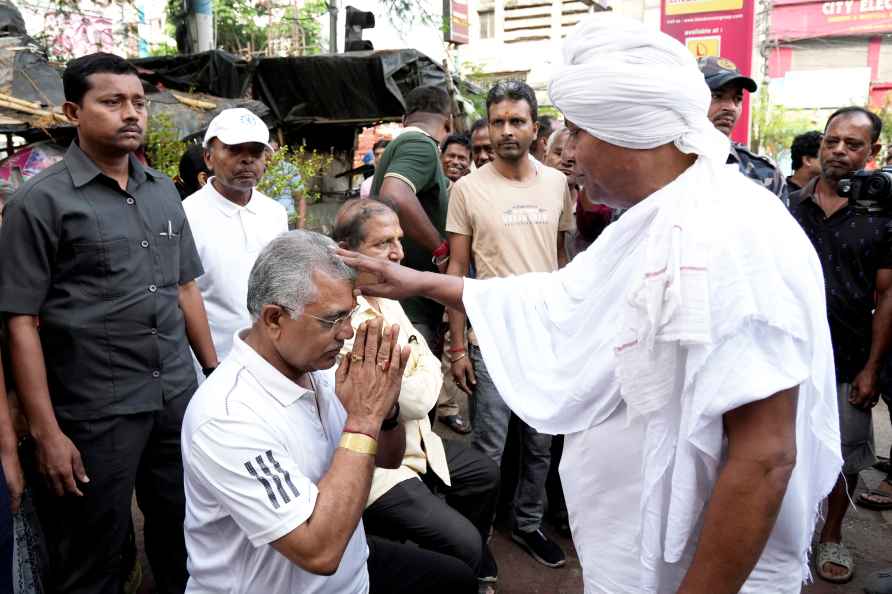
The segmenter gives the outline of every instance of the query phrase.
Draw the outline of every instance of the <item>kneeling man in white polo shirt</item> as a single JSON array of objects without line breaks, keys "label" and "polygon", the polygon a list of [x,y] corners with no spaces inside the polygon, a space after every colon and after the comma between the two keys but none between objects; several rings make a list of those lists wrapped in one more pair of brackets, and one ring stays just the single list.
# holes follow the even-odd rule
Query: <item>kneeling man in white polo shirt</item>
[{"label": "kneeling man in white polo shirt", "polygon": [[[232,347],[233,336],[236,331],[249,325],[251,321],[246,305],[248,277],[257,255],[275,236],[288,231],[288,215],[282,205],[258,191],[256,187],[265,172],[267,151],[271,150],[268,127],[260,118],[245,108],[230,108],[220,112],[210,123],[204,139],[204,158],[213,175],[203,187],[185,199],[183,205],[205,273],[196,280],[205,304],[213,342],[221,361]],[[213,370],[205,369],[205,376]]]},{"label": "kneeling man in white polo shirt", "polygon": [[229,356],[194,395],[183,421],[182,444],[186,497],[185,531],[190,575],[186,593],[329,594],[471,594],[476,592],[476,577],[467,565],[455,558],[407,545],[366,538],[361,520],[375,466],[394,468],[400,466],[405,446],[405,432],[400,421],[398,401],[401,379],[410,352],[397,346],[398,326],[383,328],[380,318],[359,326],[352,351],[333,369],[343,343],[355,335],[349,319],[355,307],[353,273],[334,255],[335,242],[319,234],[295,230],[271,241],[257,258],[248,280],[247,303],[254,324],[235,335]]}]

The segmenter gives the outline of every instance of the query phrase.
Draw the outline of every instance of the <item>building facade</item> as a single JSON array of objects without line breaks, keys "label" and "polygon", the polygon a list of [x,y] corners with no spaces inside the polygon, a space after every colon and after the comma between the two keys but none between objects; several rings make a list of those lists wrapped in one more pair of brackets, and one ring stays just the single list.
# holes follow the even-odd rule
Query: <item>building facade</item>
[{"label": "building facade", "polygon": [[538,99],[542,105],[551,105],[547,93],[547,85],[553,70],[561,65],[563,40],[569,31],[587,14],[611,11],[652,25],[655,30],[659,28],[660,0],[467,0],[469,27],[469,43],[457,47],[456,61],[462,73],[486,89],[498,80],[512,79],[523,80],[536,90]]},{"label": "building facade", "polygon": [[30,0],[16,4],[24,19],[29,35],[44,40],[52,58],[62,61],[98,51],[104,51],[128,57],[141,57],[149,55],[163,47],[175,47],[175,42],[166,32],[165,3],[149,0],[124,0],[117,2],[104,2],[100,0],[86,0],[79,2],[76,11],[59,9],[57,2],[49,0]]},{"label": "building facade", "polygon": [[814,110],[819,113],[847,105],[868,105],[881,108],[892,100],[892,4],[884,0],[849,0],[824,2],[809,0],[774,0],[768,36],[764,42],[768,59],[767,72],[772,103],[799,110]]}]

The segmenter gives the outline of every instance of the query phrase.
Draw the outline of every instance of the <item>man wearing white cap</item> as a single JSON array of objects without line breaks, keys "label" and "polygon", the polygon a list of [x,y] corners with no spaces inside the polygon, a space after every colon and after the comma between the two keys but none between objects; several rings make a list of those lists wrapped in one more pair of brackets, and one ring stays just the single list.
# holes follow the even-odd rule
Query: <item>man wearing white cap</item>
[{"label": "man wearing white cap", "polygon": [[692,56],[676,41],[629,19],[600,15],[585,19],[565,41],[565,65],[550,82],[551,99],[567,118],[580,176],[588,196],[599,196],[609,207],[629,209],[563,270],[481,281],[419,273],[347,252],[341,255],[348,264],[377,275],[378,282],[361,288],[364,294],[394,297],[417,293],[467,311],[491,376],[507,403],[525,422],[545,433],[566,434],[561,474],[587,594],[798,594],[808,573],[807,554],[821,500],[833,486],[841,465],[832,355],[820,264],[805,235],[773,195],[725,165],[730,143],[706,118],[711,96]]},{"label": "man wearing white cap", "polygon": [[[213,175],[201,189],[185,199],[183,204],[205,272],[197,281],[204,300],[214,344],[221,361],[231,349],[234,332],[251,324],[246,302],[249,273],[259,252],[276,236],[288,230],[287,212],[282,205],[257,191],[255,187],[266,170],[266,151],[270,150],[268,129],[264,122],[249,110],[242,108],[232,108],[221,111],[211,122],[204,137],[204,158]],[[202,369],[205,376],[213,369]]]}]

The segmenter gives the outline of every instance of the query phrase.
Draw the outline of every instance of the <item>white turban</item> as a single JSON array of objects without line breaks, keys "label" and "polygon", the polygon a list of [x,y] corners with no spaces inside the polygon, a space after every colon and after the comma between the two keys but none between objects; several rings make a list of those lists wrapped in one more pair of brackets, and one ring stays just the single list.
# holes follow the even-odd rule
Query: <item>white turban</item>
[{"label": "white turban", "polygon": [[584,19],[566,38],[564,50],[564,65],[554,76],[549,87],[550,98],[567,119],[600,140],[628,149],[649,149],[672,142],[683,152],[697,154],[724,165],[729,151],[729,140],[714,127],[707,117],[711,96],[703,76],[690,52],[675,39],[633,20],[617,16],[598,14]]}]

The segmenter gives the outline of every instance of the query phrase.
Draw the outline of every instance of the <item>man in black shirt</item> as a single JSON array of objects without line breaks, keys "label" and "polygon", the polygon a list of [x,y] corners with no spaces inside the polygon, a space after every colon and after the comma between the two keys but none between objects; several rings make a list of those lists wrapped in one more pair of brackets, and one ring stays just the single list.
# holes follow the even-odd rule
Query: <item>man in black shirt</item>
[{"label": "man in black shirt", "polygon": [[14,376],[35,445],[31,471],[45,479],[31,482],[49,551],[48,592],[119,594],[130,569],[124,555],[131,529],[131,502],[134,490],[145,519],[145,541],[158,592],[181,593],[187,580],[183,526],[185,508],[180,438],[181,420],[196,383],[189,345],[208,374],[218,364],[200,292],[194,281],[203,271],[177,190],[169,178],[137,161],[132,154],[142,143],[148,116],[142,84],[131,64],[112,54],[93,54],[70,61],[64,75],[65,113],[79,133],[62,160],[28,181],[6,205],[0,237],[0,309],[8,325]]},{"label": "man in black shirt", "polygon": [[842,453],[844,460],[843,472],[828,499],[828,512],[815,553],[816,568],[821,577],[834,583],[851,579],[854,567],[851,554],[842,543],[842,523],[860,472],[875,462],[870,409],[878,402],[878,375],[892,336],[892,218],[859,212],[837,190],[839,180],[862,167],[881,149],[878,143],[882,123],[876,115],[860,107],[838,109],[828,120],[820,149],[821,175],[791,196],[791,211],[811,240],[821,260],[825,278],[826,296],[836,372]]}]

